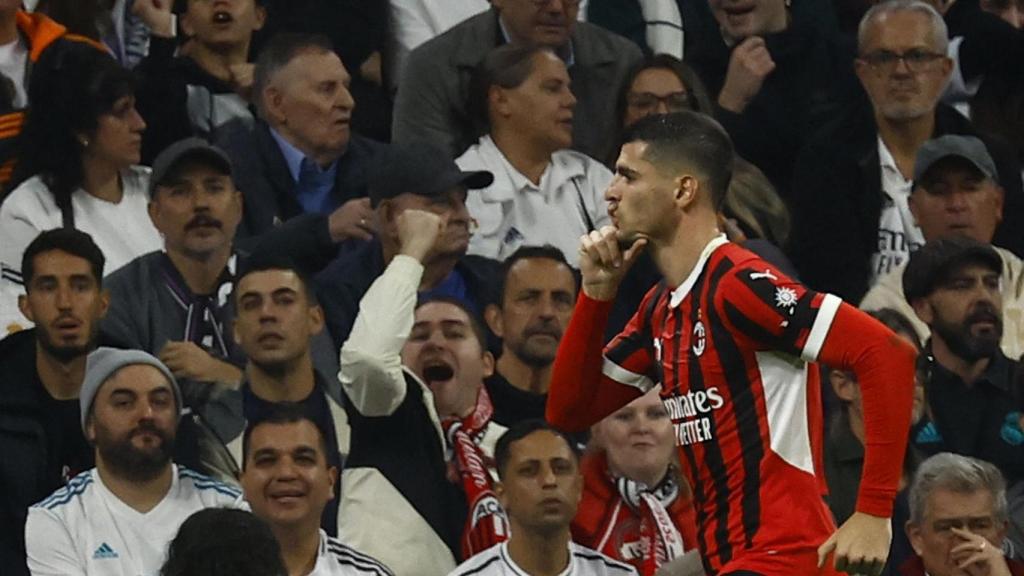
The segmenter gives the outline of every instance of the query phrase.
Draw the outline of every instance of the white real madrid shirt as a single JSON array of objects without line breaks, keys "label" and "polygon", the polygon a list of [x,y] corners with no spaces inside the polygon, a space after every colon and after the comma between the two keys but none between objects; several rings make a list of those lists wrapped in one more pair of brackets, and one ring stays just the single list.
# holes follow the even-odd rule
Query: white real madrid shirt
[{"label": "white real madrid shirt", "polygon": [[25,531],[28,566],[33,576],[101,575],[106,576],[157,576],[165,559],[168,545],[177,533],[179,526],[192,514],[202,509],[214,507],[247,508],[238,489],[175,464],[172,471],[172,484],[164,499],[147,513],[140,513],[117,498],[103,483],[95,467],[78,475],[65,486],[29,509]]},{"label": "white real madrid shirt", "polygon": [[[514,563],[508,551],[508,541],[504,541],[475,555],[457,567],[449,576],[534,576]],[[636,570],[630,565],[620,562],[591,549],[569,542],[570,564],[557,576],[637,576]]]},{"label": "white real madrid shirt", "polygon": [[924,244],[924,238],[910,211],[908,201],[913,183],[905,178],[897,166],[895,160],[880,136],[878,142],[881,177],[881,186],[883,193],[876,252],[871,256],[870,285],[874,286],[879,279],[908,260],[911,252],[915,251]]},{"label": "white real madrid shirt", "polygon": [[562,150],[555,152],[537,184],[533,183],[511,164],[489,136],[484,136],[455,161],[461,170],[487,170],[493,173],[494,181],[490,187],[468,193],[466,207],[478,225],[470,241],[468,253],[503,261],[520,247],[550,244],[560,249],[572,266],[578,268],[580,236],[610,223],[604,193],[613,179],[612,173],[598,161],[576,151]]},{"label": "white real madrid shirt", "polygon": [[377,560],[356,550],[329,536],[321,528],[320,533],[320,542],[315,566],[308,576],[393,576],[392,572]]}]

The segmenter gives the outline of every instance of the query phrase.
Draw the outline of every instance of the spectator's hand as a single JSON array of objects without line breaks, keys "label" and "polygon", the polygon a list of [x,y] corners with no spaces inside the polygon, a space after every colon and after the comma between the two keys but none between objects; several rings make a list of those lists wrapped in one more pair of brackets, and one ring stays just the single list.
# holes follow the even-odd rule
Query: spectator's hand
[{"label": "spectator's hand", "polygon": [[241,382],[242,372],[236,367],[226,362],[215,358],[194,343],[181,341],[171,341],[166,344],[159,354],[159,358],[177,378],[185,378],[202,382],[214,382],[226,384],[235,387]]},{"label": "spectator's hand", "polygon": [[359,68],[359,75],[365,80],[379,87],[383,85],[382,64],[381,52],[375,51],[366,58]]},{"label": "spectator's hand", "polygon": [[580,237],[580,268],[582,276],[582,287],[587,296],[593,299],[607,301],[613,299],[625,274],[642,251],[647,242],[646,238],[636,239],[624,253],[619,245],[618,228],[609,225]]},{"label": "spectator's hand", "polygon": [[951,529],[961,542],[951,549],[951,557],[958,567],[971,576],[1012,576],[1000,546],[995,546],[982,536],[978,535],[966,530],[955,527]]},{"label": "spectator's hand", "polygon": [[836,570],[850,574],[869,576],[879,576],[883,569],[889,552],[892,535],[890,519],[870,515],[856,511],[818,550],[818,567],[823,566],[829,554],[834,553],[834,565]]},{"label": "spectator's hand", "polygon": [[251,98],[251,93],[254,80],[254,73],[255,65],[251,63],[243,63],[239,64],[233,64],[229,66],[231,82],[237,93],[247,100]]},{"label": "spectator's hand", "polygon": [[330,234],[333,241],[337,243],[349,239],[369,240],[376,232],[375,215],[368,198],[361,198],[348,201],[334,211],[329,217],[328,222]]},{"label": "spectator's hand", "polygon": [[174,34],[173,26],[174,18],[172,14],[172,10],[173,0],[136,0],[131,9],[132,13],[143,21],[150,30],[153,35],[165,38],[172,38]]},{"label": "spectator's hand", "polygon": [[763,38],[752,36],[740,43],[732,52],[725,81],[718,98],[718,103],[722,108],[738,114],[742,113],[759,92],[765,79],[776,67],[767,48]]},{"label": "spectator's hand", "polygon": [[397,225],[400,244],[399,254],[410,256],[422,262],[440,237],[447,224],[447,219],[428,211],[408,209],[397,215]]}]

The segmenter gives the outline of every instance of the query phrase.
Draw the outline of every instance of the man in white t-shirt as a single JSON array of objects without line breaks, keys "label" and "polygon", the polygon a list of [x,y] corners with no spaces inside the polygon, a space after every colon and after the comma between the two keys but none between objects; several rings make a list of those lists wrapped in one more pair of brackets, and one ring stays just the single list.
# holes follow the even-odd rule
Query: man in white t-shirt
[{"label": "man in white t-shirt", "polygon": [[328,444],[319,427],[306,413],[301,404],[280,402],[261,418],[250,423],[243,437],[244,463],[242,477],[243,488],[254,513],[269,525],[279,544],[288,574],[316,576],[392,576],[392,572],[378,561],[329,536],[319,525],[327,503],[336,497],[334,487],[339,471],[327,460]]},{"label": "man in white t-shirt", "polygon": [[500,481],[494,488],[510,522],[510,536],[508,540],[485,550],[462,563],[448,576],[538,576],[542,574],[558,574],[562,576],[635,576],[638,572],[631,566],[612,559],[596,551],[571,542],[570,525],[581,499],[583,482],[577,455],[564,435],[539,419],[522,421],[513,426],[499,439],[495,449],[494,458]]},{"label": "man in white t-shirt", "polygon": [[52,575],[155,576],[164,562],[167,546],[184,520],[193,513],[207,507],[245,506],[238,490],[170,462],[181,410],[181,394],[170,371],[157,359],[141,351],[100,348],[89,355],[80,395],[81,423],[87,439],[95,446],[96,467],[75,477],[65,486],[29,509],[25,535],[29,569],[33,576]]}]

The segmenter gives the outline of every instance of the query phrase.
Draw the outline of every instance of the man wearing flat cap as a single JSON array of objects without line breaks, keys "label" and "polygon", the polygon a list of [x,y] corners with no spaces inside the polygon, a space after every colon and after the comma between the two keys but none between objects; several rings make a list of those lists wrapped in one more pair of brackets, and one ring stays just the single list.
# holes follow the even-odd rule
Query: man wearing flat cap
[{"label": "man wearing flat cap", "polygon": [[470,238],[476,226],[466,207],[467,195],[490,185],[494,181],[491,171],[462,171],[450,157],[430,143],[407,142],[393,144],[380,158],[370,174],[370,200],[377,219],[378,236],[344,252],[316,277],[318,297],[323,308],[327,327],[338,349],[347,339],[359,310],[359,301],[401,249],[398,216],[410,209],[426,211],[439,215],[445,222],[445,229],[436,247],[425,257],[424,270],[418,291],[420,297],[447,296],[461,301],[481,316],[499,272],[497,262],[483,257],[466,255]]},{"label": "man wearing flat cap", "polygon": [[171,462],[178,421],[183,409],[181,393],[173,375],[158,359],[142,351],[101,347],[89,354],[79,398],[82,429],[95,450],[96,467],[78,475],[65,486],[30,508],[25,530],[29,569],[33,575],[128,575],[157,574],[165,558],[166,549],[181,523],[191,514],[206,507],[244,507],[239,490]]},{"label": "man wearing flat cap", "polygon": [[[954,235],[962,235],[989,246],[1003,215],[1004,191],[996,179],[995,164],[982,141],[972,136],[946,135],[926,142],[919,150],[914,169],[914,184],[909,199],[909,208],[926,242]],[[1001,344],[1003,352],[1011,358],[1019,358],[1024,352],[1024,263],[1012,251],[993,245],[1002,262],[1000,291],[1002,296],[1004,329]],[[886,307],[895,308],[910,319],[922,340],[929,337],[928,327],[917,318],[903,294],[902,276],[905,263],[879,279],[860,304],[861,309],[875,310]]]},{"label": "man wearing flat cap", "polygon": [[[242,195],[234,185],[232,164],[223,151],[195,137],[175,142],[158,155],[152,167],[149,214],[164,240],[164,250],[152,252],[136,259],[107,278],[112,303],[101,330],[117,346],[144,350],[158,357],[180,381],[186,405],[201,416],[220,438],[236,437],[243,425],[236,393],[246,358],[232,338],[230,295],[234,285],[237,267],[253,253],[280,252],[296,254],[305,266],[318,269],[329,260],[316,256],[333,250],[330,239],[317,237],[315,221],[324,217],[316,215],[302,216],[238,247],[233,239],[242,216]],[[331,379],[336,372],[336,352],[325,337],[321,343],[317,366]],[[229,476],[238,471],[229,464],[224,473]]]},{"label": "man wearing flat cap", "polygon": [[933,240],[913,254],[903,274],[904,292],[915,313],[932,330],[927,350],[932,363],[925,383],[926,413],[911,430],[911,442],[924,453],[952,452],[988,461],[998,466],[1010,483],[1024,478],[1024,432],[1021,428],[1022,392],[1016,378],[1017,362],[1006,357],[999,348],[1003,328],[1000,286],[1003,263],[997,252],[991,247],[960,235]]}]

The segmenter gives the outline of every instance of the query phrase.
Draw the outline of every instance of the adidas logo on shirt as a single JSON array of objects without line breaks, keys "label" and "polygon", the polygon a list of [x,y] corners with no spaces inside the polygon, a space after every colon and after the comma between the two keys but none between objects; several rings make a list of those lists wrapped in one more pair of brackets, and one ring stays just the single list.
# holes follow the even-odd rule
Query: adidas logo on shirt
[{"label": "adidas logo on shirt", "polygon": [[115,559],[120,556],[105,542],[99,546],[94,553],[93,559]]}]

